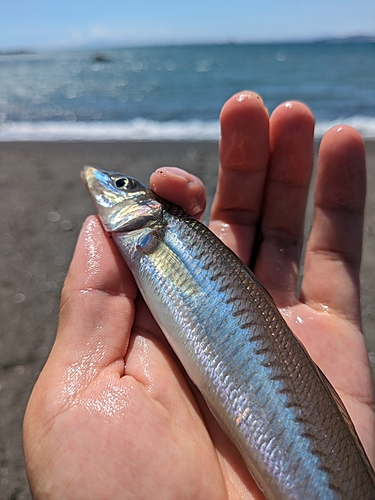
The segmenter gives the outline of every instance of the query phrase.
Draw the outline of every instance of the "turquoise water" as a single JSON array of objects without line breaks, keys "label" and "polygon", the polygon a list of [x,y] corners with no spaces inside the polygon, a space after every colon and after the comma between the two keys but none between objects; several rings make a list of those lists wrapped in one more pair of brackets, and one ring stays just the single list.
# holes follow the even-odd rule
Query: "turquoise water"
[{"label": "turquoise water", "polygon": [[110,139],[137,138],[175,139],[191,138],[216,139],[219,133],[218,118],[221,107],[230,95],[246,88],[260,93],[271,112],[282,101],[296,99],[304,101],[314,112],[317,122],[317,136],[335,122],[346,122],[356,126],[367,137],[375,137],[375,43],[354,44],[304,43],[306,44],[220,45],[153,47],[107,50],[99,57],[92,51],[46,53],[0,57],[0,139],[45,138]]}]

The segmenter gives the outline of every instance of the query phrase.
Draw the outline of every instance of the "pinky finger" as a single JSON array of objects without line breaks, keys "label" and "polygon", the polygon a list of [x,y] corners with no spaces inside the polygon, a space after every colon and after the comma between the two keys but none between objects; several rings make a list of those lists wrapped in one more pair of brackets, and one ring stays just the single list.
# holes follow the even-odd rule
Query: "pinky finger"
[{"label": "pinky finger", "polygon": [[313,227],[306,251],[305,270],[300,298],[314,308],[320,308],[324,305],[360,326],[359,283],[359,273],[361,260],[364,210],[366,186],[365,148],[360,134],[348,126],[342,126],[331,129],[324,137],[320,147],[314,205]]}]

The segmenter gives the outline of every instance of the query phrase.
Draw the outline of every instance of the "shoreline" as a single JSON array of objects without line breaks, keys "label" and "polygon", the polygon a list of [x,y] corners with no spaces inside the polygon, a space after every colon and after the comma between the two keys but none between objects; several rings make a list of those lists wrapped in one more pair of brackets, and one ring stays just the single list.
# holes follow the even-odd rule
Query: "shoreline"
[{"label": "shoreline", "polygon": [[[124,171],[146,183],[153,169],[165,165],[176,165],[200,177],[206,186],[209,206],[213,198],[217,175],[218,145],[216,141],[189,141],[155,141],[45,142],[29,141],[0,142],[0,199],[1,211],[0,226],[2,237],[0,241],[0,393],[0,457],[8,475],[0,477],[4,498],[30,499],[23,459],[21,431],[24,411],[30,392],[51,348],[56,332],[60,292],[83,220],[93,212],[91,201],[80,179],[80,171],[85,164],[96,164],[105,168]],[[375,140],[365,140],[366,146],[368,185],[365,218],[365,227],[361,276],[363,326],[369,351],[375,351]],[[311,217],[311,203],[309,203],[306,216]],[[315,141],[315,153],[320,142]]]}]

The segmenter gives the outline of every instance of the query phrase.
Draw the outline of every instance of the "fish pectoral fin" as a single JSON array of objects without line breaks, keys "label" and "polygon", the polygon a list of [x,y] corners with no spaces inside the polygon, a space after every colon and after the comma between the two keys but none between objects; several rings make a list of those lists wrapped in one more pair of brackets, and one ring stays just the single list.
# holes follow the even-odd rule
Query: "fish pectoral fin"
[{"label": "fish pectoral fin", "polygon": [[138,242],[137,249],[140,252],[146,255],[148,255],[154,253],[158,247],[160,245],[161,241],[157,232],[156,231],[152,231],[142,236]]}]

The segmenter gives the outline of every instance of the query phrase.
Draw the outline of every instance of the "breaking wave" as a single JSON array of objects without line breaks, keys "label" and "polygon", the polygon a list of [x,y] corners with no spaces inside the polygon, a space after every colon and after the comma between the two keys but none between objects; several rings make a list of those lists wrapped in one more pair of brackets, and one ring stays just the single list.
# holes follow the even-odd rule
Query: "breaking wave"
[{"label": "breaking wave", "polygon": [[[163,122],[140,118],[125,122],[82,122],[57,122],[53,121],[37,122],[20,122],[6,121],[0,124],[0,141],[140,141],[217,141],[220,136],[219,122],[215,120],[209,121],[194,120],[182,121],[169,121]],[[375,117],[355,116],[345,119],[339,118],[333,121],[318,121],[315,130],[315,136],[318,140],[330,128],[336,125],[345,123],[357,129],[365,139],[375,139]]]}]

